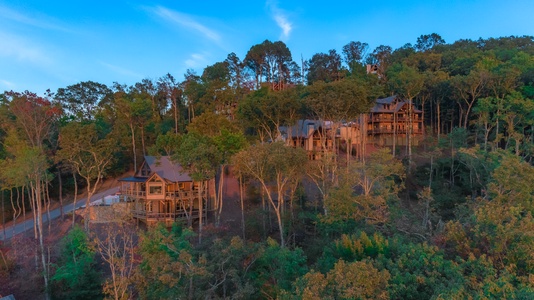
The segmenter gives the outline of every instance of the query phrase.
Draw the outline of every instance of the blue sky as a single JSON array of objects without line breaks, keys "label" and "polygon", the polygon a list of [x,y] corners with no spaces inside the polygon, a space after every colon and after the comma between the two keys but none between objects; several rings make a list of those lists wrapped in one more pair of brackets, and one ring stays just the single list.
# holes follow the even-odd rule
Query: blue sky
[{"label": "blue sky", "polygon": [[370,0],[332,1],[160,1],[149,2],[132,0],[86,1],[40,1],[34,0],[14,1],[0,1],[0,90],[31,91],[42,95],[46,89],[56,90],[82,81],[93,80],[110,86],[114,82],[131,85],[145,78],[156,79],[168,73],[181,81],[187,69],[194,69],[200,74],[205,66],[224,60],[229,53],[235,52],[242,60],[250,47],[267,39],[284,41],[292,52],[293,59],[300,63],[301,57],[308,60],[313,54],[335,49],[340,53],[343,46],[352,41],[367,42],[371,50],[380,45],[389,45],[395,49],[407,43],[414,43],[421,34],[439,33],[448,43],[461,39],[472,39],[518,35],[534,35],[534,1],[528,0],[495,1],[491,0],[407,1]]}]

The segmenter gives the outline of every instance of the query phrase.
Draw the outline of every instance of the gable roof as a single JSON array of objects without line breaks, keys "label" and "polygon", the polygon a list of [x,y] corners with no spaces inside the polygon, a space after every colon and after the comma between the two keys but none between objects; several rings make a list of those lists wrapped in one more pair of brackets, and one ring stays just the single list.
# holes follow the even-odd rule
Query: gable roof
[{"label": "gable roof", "polygon": [[[408,103],[407,101],[401,99],[395,95],[389,97],[376,100],[375,104],[371,109],[371,113],[386,112],[392,113],[395,112],[399,112],[402,107],[409,104]],[[395,105],[392,108],[388,109],[384,108],[385,103],[386,104],[391,104]],[[414,106],[413,112],[416,113],[421,113],[422,111],[418,109]]]},{"label": "gable roof", "polygon": [[178,164],[172,162],[169,156],[163,156],[159,157],[153,156],[145,156],[145,162],[149,167],[151,171],[151,174],[156,174],[163,179],[173,182],[183,182],[192,181],[192,180],[188,173]]},{"label": "gable roof", "polygon": [[284,138],[290,138],[288,137],[297,138],[308,138],[314,133],[307,130],[311,127],[313,131],[317,130],[322,127],[325,129],[331,129],[332,121],[327,121],[313,120],[307,119],[305,120],[298,120],[296,125],[290,126],[280,126],[279,130]]}]

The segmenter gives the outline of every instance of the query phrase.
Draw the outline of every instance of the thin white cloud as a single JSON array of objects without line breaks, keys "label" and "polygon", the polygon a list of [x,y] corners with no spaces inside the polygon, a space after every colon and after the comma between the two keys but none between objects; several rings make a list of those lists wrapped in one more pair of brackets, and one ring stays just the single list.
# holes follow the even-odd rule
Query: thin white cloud
[{"label": "thin white cloud", "polygon": [[208,61],[205,54],[194,53],[184,62],[187,68],[192,68],[192,69],[204,67],[208,64]]},{"label": "thin white cloud", "polygon": [[52,60],[45,52],[41,47],[31,42],[16,36],[11,35],[6,33],[0,32],[0,40],[2,40],[2,47],[0,47],[0,55],[5,57],[12,58],[18,61],[43,66],[49,65],[52,61]]},{"label": "thin white cloud", "polygon": [[144,76],[140,74],[128,69],[114,65],[110,64],[105,62],[99,61],[100,64],[105,67],[109,69],[109,70],[118,74],[130,77],[134,77],[138,79],[144,78],[142,77]]},{"label": "thin white cloud", "polygon": [[68,32],[72,30],[58,24],[58,22],[45,15],[29,16],[12,9],[5,6],[0,6],[0,19],[9,20],[28,25],[36,27],[45,29],[49,29]]},{"label": "thin white cloud", "polygon": [[270,9],[272,17],[282,31],[280,38],[282,40],[288,40],[290,36],[291,32],[293,28],[292,24],[288,19],[287,15],[286,14],[283,10],[278,7],[277,2],[278,1],[274,1],[268,0],[266,3],[267,7]]},{"label": "thin white cloud", "polygon": [[16,84],[10,81],[5,80],[1,79],[0,80],[0,86],[3,86],[8,89],[12,89],[17,86],[16,85]]},{"label": "thin white cloud", "polygon": [[157,16],[165,20],[179,25],[186,28],[191,29],[202,34],[205,37],[218,43],[221,39],[219,34],[213,30],[195,20],[189,15],[172,10],[166,8],[161,6],[157,6],[153,8],[147,8],[148,11],[153,13]]}]

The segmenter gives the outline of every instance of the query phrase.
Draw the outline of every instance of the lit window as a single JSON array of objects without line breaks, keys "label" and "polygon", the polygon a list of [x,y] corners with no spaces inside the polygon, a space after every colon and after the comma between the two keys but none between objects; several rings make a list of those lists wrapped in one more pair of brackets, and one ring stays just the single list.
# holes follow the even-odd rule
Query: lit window
[{"label": "lit window", "polygon": [[162,186],[160,185],[156,185],[154,186],[150,186],[149,189],[149,194],[155,195],[159,195],[162,194]]}]

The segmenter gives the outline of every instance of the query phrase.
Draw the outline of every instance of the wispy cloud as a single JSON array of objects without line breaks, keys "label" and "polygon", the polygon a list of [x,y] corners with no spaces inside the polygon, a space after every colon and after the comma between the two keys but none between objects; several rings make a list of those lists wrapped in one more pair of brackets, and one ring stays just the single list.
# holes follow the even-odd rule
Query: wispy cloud
[{"label": "wispy cloud", "polygon": [[267,7],[270,9],[272,17],[280,28],[281,28],[282,32],[280,36],[281,41],[282,40],[288,40],[290,36],[292,29],[293,29],[292,24],[288,19],[287,15],[283,10],[278,7],[278,5],[277,1],[268,0],[266,3]]},{"label": "wispy cloud", "polygon": [[214,41],[218,43],[221,39],[219,34],[213,30],[195,20],[189,15],[162,7],[163,6],[157,6],[150,8],[146,8],[146,10],[165,20],[170,22],[195,31],[201,34],[206,38]]},{"label": "wispy cloud", "polygon": [[71,30],[64,26],[59,25],[59,22],[54,20],[48,16],[42,15],[31,16],[24,14],[12,9],[5,6],[0,6],[0,18],[5,20],[9,20],[28,25],[44,29],[49,29],[61,31],[70,32]]},{"label": "wispy cloud", "polygon": [[107,68],[111,71],[121,75],[137,78],[135,79],[142,79],[143,77],[144,76],[134,71],[118,66],[114,65],[101,61],[98,62],[103,66]]},{"label": "wispy cloud", "polygon": [[0,32],[0,39],[2,42],[2,47],[0,47],[0,56],[9,57],[21,62],[44,66],[48,65],[53,61],[45,52],[41,47],[31,42],[19,37],[11,35],[6,33]]},{"label": "wispy cloud", "polygon": [[0,80],[0,86],[2,86],[8,89],[13,89],[16,85],[16,84],[10,81],[5,80],[1,79]]},{"label": "wispy cloud", "polygon": [[185,63],[186,67],[195,69],[196,68],[205,67],[208,63],[208,59],[206,58],[206,54],[194,53],[185,61]]}]

